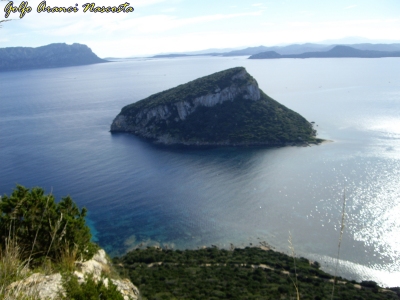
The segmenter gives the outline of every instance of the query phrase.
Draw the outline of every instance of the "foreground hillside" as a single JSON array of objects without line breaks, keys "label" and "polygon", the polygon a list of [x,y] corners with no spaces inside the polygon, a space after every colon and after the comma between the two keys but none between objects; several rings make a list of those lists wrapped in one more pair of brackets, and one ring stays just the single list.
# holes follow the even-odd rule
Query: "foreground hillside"
[{"label": "foreground hillside", "polygon": [[0,48],[0,71],[7,71],[31,69],[51,68],[85,65],[107,62],[105,60],[101,59],[86,45],[75,43],[71,45],[68,45],[64,43],[57,43],[35,48],[27,47],[16,47]]},{"label": "foreground hillside", "polygon": [[111,126],[111,132],[128,132],[151,140],[157,143],[170,145],[223,146],[252,145],[281,146],[291,144],[315,143],[319,141],[315,137],[316,131],[312,128],[312,124],[300,115],[277,102],[260,90],[256,81],[243,67],[237,67],[210,75],[153,95],[135,103],[125,106],[114,120]]},{"label": "foreground hillside", "polygon": [[69,196],[63,198],[57,202],[52,194],[45,194],[43,189],[37,187],[28,189],[18,184],[10,196],[5,195],[0,198],[0,300],[51,300],[72,299],[79,300],[83,299],[116,300],[134,300],[140,298],[139,290],[128,280],[122,279],[115,273],[105,252],[92,242],[90,230],[85,221],[86,208],[79,209]]},{"label": "foreground hillside", "polygon": [[[143,299],[296,299],[297,295],[302,299],[400,299],[400,288],[384,289],[371,281],[356,282],[334,277],[320,270],[318,262],[311,262],[305,258],[295,258],[275,251],[256,248],[235,249],[230,251],[215,248],[199,249],[201,250],[165,250],[150,248],[143,250],[137,249],[120,258],[114,258],[113,262],[123,276],[129,276],[131,280],[140,290]],[[335,285],[332,298],[333,281],[336,281]]]}]

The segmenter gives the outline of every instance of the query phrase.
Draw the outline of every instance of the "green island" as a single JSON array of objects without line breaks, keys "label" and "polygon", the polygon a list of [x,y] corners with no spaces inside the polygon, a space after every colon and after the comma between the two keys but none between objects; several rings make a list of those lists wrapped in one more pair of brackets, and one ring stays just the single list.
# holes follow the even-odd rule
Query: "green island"
[{"label": "green island", "polygon": [[320,269],[320,264],[301,257],[292,256],[271,250],[266,244],[261,247],[233,248],[229,250],[213,247],[195,250],[175,250],[150,247],[143,249],[135,249],[120,257],[109,258],[101,248],[92,242],[89,228],[85,223],[86,208],[79,209],[69,195],[56,202],[54,196],[37,187],[30,189],[17,185],[12,194],[1,197],[0,208],[0,300],[9,299],[29,300],[44,299],[114,299],[144,299],[315,299],[400,299],[400,287],[383,288],[373,281],[363,281],[359,283],[330,275]]},{"label": "green island", "polygon": [[316,138],[316,131],[311,123],[297,113],[289,109],[268,96],[259,88],[255,79],[242,67],[236,67],[194,80],[171,89],[152,95],[147,98],[124,107],[112,123],[110,132],[128,132],[147,139],[159,144],[197,146],[250,146],[254,145],[279,146],[319,143],[321,139]]}]

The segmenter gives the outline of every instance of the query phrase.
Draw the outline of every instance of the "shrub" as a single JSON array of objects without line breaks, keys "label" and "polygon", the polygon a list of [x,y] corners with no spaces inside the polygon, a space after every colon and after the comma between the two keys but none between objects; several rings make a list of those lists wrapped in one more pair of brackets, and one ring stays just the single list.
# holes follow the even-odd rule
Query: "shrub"
[{"label": "shrub", "polygon": [[36,263],[49,259],[56,262],[61,260],[65,252],[71,253],[74,252],[78,256],[88,259],[93,256],[96,246],[90,242],[91,236],[89,227],[85,223],[85,218],[87,210],[83,207],[81,211],[69,196],[62,198],[60,202],[56,203],[54,196],[50,194],[46,195],[43,189],[38,187],[29,189],[18,184],[10,196],[5,195],[0,202],[0,239],[1,245],[6,245],[6,242],[12,240],[18,244],[21,249],[21,259]]},{"label": "shrub", "polygon": [[63,284],[65,291],[65,295],[60,295],[60,298],[64,299],[81,300],[122,300],[124,299],[120,292],[117,290],[117,286],[113,284],[111,280],[107,278],[108,284],[105,284],[106,279],[104,278],[100,280],[95,281],[92,275],[85,277],[85,281],[80,285],[76,276],[71,274],[63,274]]},{"label": "shrub", "polygon": [[371,288],[377,288],[378,286],[378,284],[374,281],[362,281],[360,284],[361,286]]}]

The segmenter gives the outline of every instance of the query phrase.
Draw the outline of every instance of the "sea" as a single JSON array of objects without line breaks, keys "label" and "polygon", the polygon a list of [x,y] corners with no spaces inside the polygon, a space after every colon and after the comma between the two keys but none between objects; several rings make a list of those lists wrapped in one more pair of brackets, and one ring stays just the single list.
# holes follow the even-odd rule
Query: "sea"
[{"label": "sea", "polygon": [[[250,60],[245,57],[211,57],[203,56],[168,59],[132,59],[85,66],[5,72],[0,72],[0,195],[11,194],[17,183],[29,187],[41,186],[58,199],[70,195],[80,207],[86,207],[89,211],[87,220],[94,240],[112,256],[120,256],[130,250],[152,246],[177,249],[194,249],[213,246],[229,249],[236,247],[268,245],[275,250],[319,262],[324,270],[352,280],[373,280],[384,286],[400,286],[400,60],[396,58],[363,59],[359,58]],[[133,135],[109,132],[111,123],[122,107],[145,98],[153,94],[222,70],[242,65],[257,81],[261,89],[269,96],[313,122],[319,137],[328,141],[318,146],[269,148],[259,147],[234,147],[199,149],[157,146]]]}]

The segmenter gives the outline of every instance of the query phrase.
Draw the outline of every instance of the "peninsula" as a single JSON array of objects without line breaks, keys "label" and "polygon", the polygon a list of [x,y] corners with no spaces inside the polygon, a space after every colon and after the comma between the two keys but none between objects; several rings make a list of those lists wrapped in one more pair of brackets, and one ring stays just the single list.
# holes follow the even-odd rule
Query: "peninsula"
[{"label": "peninsula", "polygon": [[279,146],[313,143],[317,143],[322,140],[316,138],[316,132],[308,121],[300,115],[277,102],[260,90],[256,81],[243,67],[236,67],[194,80],[171,89],[152,95],[147,98],[123,107],[112,123],[110,132],[127,132],[150,140],[157,144],[197,146],[248,146],[252,145]]},{"label": "peninsula", "polygon": [[35,69],[50,68],[86,65],[107,62],[106,60],[101,59],[86,45],[75,43],[71,45],[68,45],[64,43],[57,43],[35,48],[27,47],[16,47],[0,48],[0,71],[7,71],[31,69]]}]

